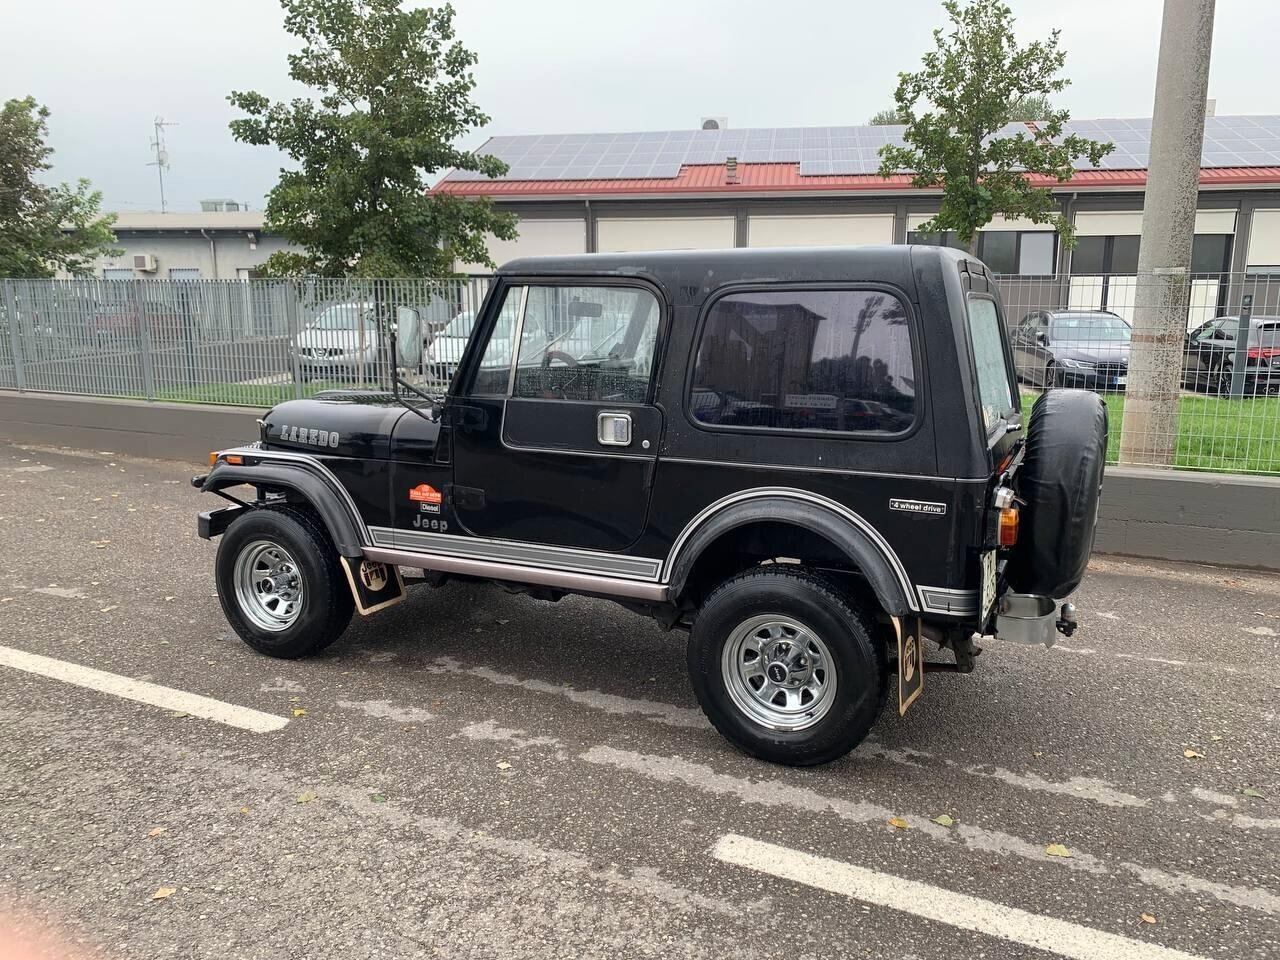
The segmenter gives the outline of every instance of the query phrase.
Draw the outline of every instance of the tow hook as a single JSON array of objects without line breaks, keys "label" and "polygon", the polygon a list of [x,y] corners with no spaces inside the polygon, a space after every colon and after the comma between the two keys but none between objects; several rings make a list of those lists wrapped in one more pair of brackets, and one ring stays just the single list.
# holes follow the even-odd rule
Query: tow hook
[{"label": "tow hook", "polygon": [[1060,616],[1055,625],[1057,630],[1067,637],[1071,637],[1074,633],[1078,626],[1075,605],[1069,602],[1064,602],[1061,607],[1060,612]]}]

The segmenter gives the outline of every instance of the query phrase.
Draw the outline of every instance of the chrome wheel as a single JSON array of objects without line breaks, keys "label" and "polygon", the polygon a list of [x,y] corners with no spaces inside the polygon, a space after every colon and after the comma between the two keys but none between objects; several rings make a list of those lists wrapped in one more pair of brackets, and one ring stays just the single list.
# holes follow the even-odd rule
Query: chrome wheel
[{"label": "chrome wheel", "polygon": [[749,618],[733,630],[724,646],[721,665],[724,684],[733,703],[754,722],[773,730],[798,732],[819,722],[830,709],[835,697],[837,680],[834,663],[826,645],[813,631],[798,621],[775,613]]},{"label": "chrome wheel", "polygon": [[304,589],[300,569],[291,554],[279,544],[266,540],[253,540],[242,547],[235,561],[234,580],[237,601],[241,611],[254,625],[264,630],[276,632],[285,630],[294,624],[300,615],[304,599]]}]

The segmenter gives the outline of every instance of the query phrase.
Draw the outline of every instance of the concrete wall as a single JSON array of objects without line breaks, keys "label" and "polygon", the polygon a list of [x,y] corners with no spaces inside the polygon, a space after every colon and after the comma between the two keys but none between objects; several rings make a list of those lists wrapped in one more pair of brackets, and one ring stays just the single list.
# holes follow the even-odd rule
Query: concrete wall
[{"label": "concrete wall", "polygon": [[1169,471],[1147,468],[1110,466],[1106,470],[1095,545],[1095,552],[1276,570],[1280,570],[1280,478]]},{"label": "concrete wall", "polygon": [[58,446],[204,464],[210,451],[251,442],[260,437],[256,420],[263,412],[249,408],[90,398],[47,394],[0,391],[0,438],[28,444]]},{"label": "concrete wall", "polygon": [[[1280,570],[1280,478],[1238,476],[1109,466],[1107,470],[1094,551],[1148,558]],[[257,440],[260,411],[246,408],[100,399],[0,391],[0,438],[25,443],[107,450],[120,454],[205,463],[209,451]]]}]

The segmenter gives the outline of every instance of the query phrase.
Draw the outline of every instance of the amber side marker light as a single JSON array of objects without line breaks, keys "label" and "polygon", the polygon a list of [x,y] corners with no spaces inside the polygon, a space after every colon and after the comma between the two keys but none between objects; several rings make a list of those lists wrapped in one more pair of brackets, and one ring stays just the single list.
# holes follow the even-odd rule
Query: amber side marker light
[{"label": "amber side marker light", "polygon": [[1019,510],[1015,507],[1006,507],[1000,510],[999,523],[999,543],[1001,547],[1010,547],[1016,544],[1018,535],[1019,517]]},{"label": "amber side marker light", "polygon": [[230,454],[221,456],[216,452],[210,452],[208,462],[211,467],[215,465],[219,459],[226,463],[233,465],[243,465],[243,457],[240,455]]}]

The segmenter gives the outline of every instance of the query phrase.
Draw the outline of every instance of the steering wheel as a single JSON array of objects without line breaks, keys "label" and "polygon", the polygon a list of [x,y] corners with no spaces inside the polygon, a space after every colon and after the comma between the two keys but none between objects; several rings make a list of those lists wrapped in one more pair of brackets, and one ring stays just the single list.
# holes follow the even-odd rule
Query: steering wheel
[{"label": "steering wheel", "polygon": [[563,351],[553,349],[546,352],[542,359],[541,366],[545,369],[550,367],[552,360],[559,360],[571,367],[577,367],[579,364],[577,359],[573,356]]}]

